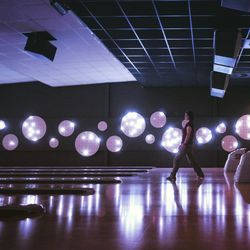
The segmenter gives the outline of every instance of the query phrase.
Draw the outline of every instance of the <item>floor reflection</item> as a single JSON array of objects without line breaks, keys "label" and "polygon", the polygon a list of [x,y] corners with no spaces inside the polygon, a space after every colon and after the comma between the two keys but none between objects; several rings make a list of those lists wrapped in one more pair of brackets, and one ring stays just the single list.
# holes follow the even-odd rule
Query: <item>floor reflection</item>
[{"label": "floor reflection", "polygon": [[74,213],[81,214],[85,216],[103,216],[103,208],[106,215],[111,213],[116,216],[124,217],[126,214],[130,214],[131,218],[147,215],[157,211],[156,215],[161,216],[180,214],[187,214],[193,212],[201,214],[212,215],[216,214],[225,215],[229,213],[233,213],[238,215],[247,214],[248,209],[250,202],[249,194],[250,186],[238,185],[234,186],[229,190],[226,185],[202,182],[198,182],[190,184],[185,182],[175,183],[167,182],[161,182],[157,189],[154,184],[150,183],[146,185],[136,184],[132,184],[128,187],[120,185],[101,186],[100,184],[91,186],[96,189],[96,194],[91,196],[67,195],[52,195],[48,196],[44,195],[38,195],[0,196],[0,206],[11,204],[37,204],[44,203],[49,213],[55,213],[59,216],[72,217]]},{"label": "floor reflection", "polygon": [[[185,234],[192,226],[195,233],[212,234],[217,231],[219,235],[227,232],[227,227],[232,227],[239,240],[240,239],[249,242],[246,236],[250,231],[250,218],[249,185],[243,187],[235,186],[221,171],[218,181],[213,181],[213,178],[202,181],[195,180],[184,173],[175,184],[165,180],[166,173],[159,171],[156,181],[148,181],[148,180],[137,182],[135,178],[123,183],[119,185],[89,185],[89,187],[93,187],[96,191],[95,195],[90,196],[68,195],[59,195],[55,196],[39,195],[0,196],[0,205],[13,204],[42,204],[46,207],[47,211],[46,215],[40,219],[29,219],[16,222],[18,232],[13,231],[13,237],[19,237],[28,238],[33,234],[39,232],[39,227],[49,227],[49,230],[62,232],[70,234],[78,230],[81,232],[81,238],[86,240],[90,237],[109,237],[111,233],[114,239],[123,241],[124,243],[135,242],[147,236],[147,229],[157,239],[161,240],[174,239],[178,240],[178,233]],[[9,224],[6,222],[0,222],[0,231],[3,235]],[[153,236],[148,235],[149,238]]]}]

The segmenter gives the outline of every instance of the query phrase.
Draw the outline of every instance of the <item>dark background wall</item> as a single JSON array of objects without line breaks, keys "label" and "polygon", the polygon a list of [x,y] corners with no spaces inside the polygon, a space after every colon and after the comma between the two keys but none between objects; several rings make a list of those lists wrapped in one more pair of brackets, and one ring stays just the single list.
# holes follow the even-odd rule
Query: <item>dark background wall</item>
[{"label": "dark background wall", "polygon": [[[245,114],[250,114],[250,87],[230,87],[223,99],[211,98],[207,87],[172,87],[144,88],[136,83],[120,83],[54,88],[36,82],[32,83],[5,85],[0,85],[0,118],[7,121],[8,128],[0,132],[0,142],[7,133],[13,133],[18,136],[20,144],[15,151],[7,152],[0,144],[0,165],[66,165],[70,166],[79,165],[146,165],[170,167],[173,159],[173,155],[160,146],[160,140],[165,128],[157,129],[152,127],[149,122],[150,115],[154,112],[160,110],[165,112],[168,118],[166,128],[171,125],[180,128],[185,110],[190,109],[196,113],[196,128],[205,126],[213,130],[219,122],[223,121],[227,123],[228,129],[225,134],[215,136],[209,144],[201,145],[195,145],[195,149],[198,160],[203,167],[223,167],[227,154],[220,146],[221,139],[226,135],[231,134],[236,136],[242,146],[250,147],[250,142],[239,138],[234,132],[234,124],[239,117]],[[93,157],[82,157],[74,150],[74,140],[79,133],[87,130],[91,130],[101,137],[102,141],[100,149]],[[136,111],[145,117],[147,124],[145,132],[137,138],[128,138],[119,130],[121,118],[129,111]],[[21,132],[22,122],[30,115],[38,115],[45,119],[48,128],[45,137],[35,143],[26,140]],[[64,119],[69,119],[75,121],[77,125],[76,130],[72,136],[68,138],[62,137],[57,131],[58,124]],[[117,153],[109,153],[105,147],[105,141],[111,135],[119,135],[124,141],[123,151]],[[48,145],[49,138],[53,136],[57,137],[61,143],[57,149],[51,149]],[[147,133],[154,133],[157,142],[151,145],[146,144],[144,139]],[[109,126],[108,131],[100,132],[97,128],[97,123],[102,120],[106,120]]]}]

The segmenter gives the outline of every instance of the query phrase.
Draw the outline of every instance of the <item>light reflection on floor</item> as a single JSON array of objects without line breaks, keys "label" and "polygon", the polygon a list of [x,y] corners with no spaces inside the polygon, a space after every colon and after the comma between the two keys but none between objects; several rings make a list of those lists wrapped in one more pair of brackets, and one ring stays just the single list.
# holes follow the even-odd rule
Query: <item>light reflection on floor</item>
[{"label": "light reflection on floor", "polygon": [[[110,233],[115,240],[122,242],[125,250],[129,244],[142,245],[141,240],[147,241],[153,237],[159,243],[168,241],[172,242],[178,241],[178,234],[186,235],[192,226],[195,234],[206,235],[207,239],[212,239],[214,233],[225,234],[231,226],[234,233],[235,241],[243,241],[250,246],[250,238],[246,238],[250,231],[250,204],[245,202],[242,195],[249,194],[250,185],[245,186],[245,193],[240,190],[233,184],[231,176],[224,176],[221,170],[210,174],[202,181],[196,180],[191,170],[182,171],[176,183],[172,183],[165,180],[166,173],[162,170],[153,170],[149,175],[130,178],[125,178],[123,184],[88,185],[96,190],[96,194],[88,196],[72,195],[34,195],[0,196],[0,205],[13,204],[28,204],[32,203],[43,204],[47,210],[47,214],[38,219],[29,219],[17,221],[0,221],[0,235],[7,235],[10,231],[15,239],[28,239],[46,228],[51,232],[51,239],[53,243],[53,232],[62,233],[81,241],[105,237],[111,240]],[[76,229],[83,234],[73,235]],[[12,232],[9,225],[16,227]],[[0,236],[0,243],[5,240]]]}]

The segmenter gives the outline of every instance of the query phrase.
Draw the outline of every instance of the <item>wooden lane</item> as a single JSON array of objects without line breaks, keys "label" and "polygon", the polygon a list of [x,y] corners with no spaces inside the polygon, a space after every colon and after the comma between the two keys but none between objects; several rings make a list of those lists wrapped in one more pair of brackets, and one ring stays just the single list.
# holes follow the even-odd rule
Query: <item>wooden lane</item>
[{"label": "wooden lane", "polygon": [[14,188],[16,187],[11,188],[7,187],[1,187],[0,190],[0,194],[36,194],[34,195],[43,194],[47,194],[60,195],[65,194],[84,195],[93,195],[95,192],[96,191],[92,188],[71,188],[65,187],[57,188],[41,187],[35,188],[37,187],[28,188],[30,187],[22,187]]},{"label": "wooden lane", "polygon": [[137,173],[145,173],[149,172],[148,170],[140,169],[112,169],[114,170],[106,169],[80,169],[82,170],[67,169],[63,170],[59,169],[35,169],[37,168],[31,169],[15,169],[9,168],[11,169],[0,169],[0,174],[9,173],[51,173],[94,173],[98,172],[107,173],[117,173],[115,172],[123,173],[121,172],[130,173],[128,172],[132,173],[136,172]]},{"label": "wooden lane", "polygon": [[106,178],[102,177],[98,178],[87,178],[89,177],[83,178],[38,178],[34,177],[36,178],[0,178],[0,185],[3,184],[47,184],[60,183],[79,184],[115,184],[120,183],[123,181],[119,178]]},{"label": "wooden lane", "polygon": [[[224,175],[223,169],[203,169],[205,176],[204,180],[199,180],[192,169],[180,169],[175,184],[165,180],[172,169],[155,169],[144,175],[139,175],[132,178],[123,178],[122,185],[106,185],[92,184],[87,186],[95,188],[96,194],[91,196],[73,195],[0,195],[0,205],[15,204],[27,204],[32,203],[41,204],[45,207],[47,212],[42,218],[18,221],[0,221],[0,243],[1,249],[17,250],[22,249],[32,250],[55,249],[79,249],[79,245],[85,249],[106,250],[112,249],[127,250],[163,250],[167,249],[174,250],[225,250],[250,249],[250,203],[249,198],[250,184],[245,184],[239,187],[234,184],[233,175]],[[71,187],[81,186],[72,184]]]},{"label": "wooden lane", "polygon": [[148,166],[108,166],[0,166],[0,170],[3,169],[28,169],[26,170],[33,169],[59,169],[68,170],[85,170],[83,169],[89,170],[93,169],[93,170],[97,169],[110,170],[123,170],[130,169],[147,170],[151,170],[155,168],[156,167]]},{"label": "wooden lane", "polygon": [[12,177],[24,177],[28,178],[33,177],[62,177],[60,178],[67,177],[79,177],[77,178],[84,177],[129,177],[137,175],[136,173],[118,173],[120,172],[114,173],[107,173],[97,172],[95,173],[26,173],[0,173],[0,178],[7,177],[11,178]]}]

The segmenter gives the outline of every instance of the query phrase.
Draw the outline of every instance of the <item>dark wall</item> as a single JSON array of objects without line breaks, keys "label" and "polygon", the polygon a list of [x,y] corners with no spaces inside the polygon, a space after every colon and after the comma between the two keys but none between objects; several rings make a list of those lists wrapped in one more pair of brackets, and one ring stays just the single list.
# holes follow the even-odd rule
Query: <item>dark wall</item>
[{"label": "dark wall", "polygon": [[[233,87],[229,88],[224,99],[217,99],[209,96],[209,89],[204,87],[176,87],[144,88],[136,83],[120,83],[54,88],[38,83],[29,83],[25,84],[0,85],[0,118],[8,121],[8,128],[0,132],[0,141],[7,133],[13,133],[17,135],[20,142],[19,147],[14,151],[8,152],[0,145],[0,165],[67,165],[71,166],[78,165],[136,165],[171,166],[173,155],[160,146],[160,140],[164,130],[153,128],[149,123],[150,114],[161,109],[166,113],[168,121],[166,127],[171,126],[181,127],[181,123],[185,110],[190,109],[196,113],[196,128],[205,126],[213,130],[220,121],[225,121],[229,128],[226,133],[213,139],[211,143],[204,145],[195,145],[195,149],[198,160],[203,167],[222,167],[227,156],[220,146],[220,141],[222,137],[228,134],[234,135],[239,139],[240,145],[249,147],[250,143],[239,138],[233,131],[235,121],[242,115],[250,113],[250,87]],[[147,123],[146,131],[140,137],[132,139],[122,134],[119,128],[121,117],[129,111],[136,111],[143,115]],[[98,134],[102,140],[100,150],[92,157],[82,157],[74,150],[74,141],[79,132],[90,130]],[[44,118],[48,126],[46,136],[35,143],[26,140],[21,132],[22,121],[30,115],[38,115]],[[75,133],[69,138],[61,137],[57,131],[58,124],[65,119],[74,120],[77,125]],[[124,141],[123,151],[117,153],[109,153],[105,147],[105,141],[111,135],[119,135]],[[48,141],[51,136],[57,137],[60,141],[60,146],[56,149],[49,148]],[[109,127],[104,133],[97,130],[97,123],[102,120],[107,120]],[[152,145],[145,144],[144,138],[147,133],[153,133],[157,141]]]}]

